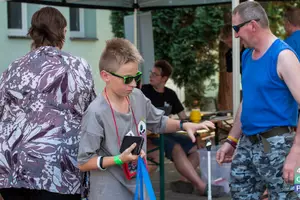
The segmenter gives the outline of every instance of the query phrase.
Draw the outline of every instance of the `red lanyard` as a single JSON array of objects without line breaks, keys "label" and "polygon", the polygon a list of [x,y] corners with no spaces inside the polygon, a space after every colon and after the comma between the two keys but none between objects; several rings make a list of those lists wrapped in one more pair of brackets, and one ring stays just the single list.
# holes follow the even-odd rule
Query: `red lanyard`
[{"label": "red lanyard", "polygon": [[[113,118],[116,131],[116,135],[117,133],[119,147],[121,146],[120,137],[118,131],[118,129],[115,116],[114,113],[114,112],[109,99],[106,91],[106,88],[104,89],[106,97],[110,107]],[[126,98],[131,110],[133,117],[136,128],[137,134],[140,135],[138,129],[138,127],[134,113],[134,112],[131,105],[129,100],[128,97]]]}]

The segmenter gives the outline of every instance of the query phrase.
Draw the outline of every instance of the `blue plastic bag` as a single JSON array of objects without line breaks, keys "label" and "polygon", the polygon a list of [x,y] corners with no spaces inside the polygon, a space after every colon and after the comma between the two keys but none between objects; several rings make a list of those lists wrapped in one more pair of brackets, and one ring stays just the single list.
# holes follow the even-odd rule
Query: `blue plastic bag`
[{"label": "blue plastic bag", "polygon": [[152,185],[150,179],[147,169],[143,160],[140,156],[138,159],[138,163],[136,181],[136,189],[135,193],[134,200],[139,200],[139,198],[140,196],[140,200],[144,200],[144,185],[145,185],[147,192],[148,195],[150,200],[156,200],[156,199]]}]

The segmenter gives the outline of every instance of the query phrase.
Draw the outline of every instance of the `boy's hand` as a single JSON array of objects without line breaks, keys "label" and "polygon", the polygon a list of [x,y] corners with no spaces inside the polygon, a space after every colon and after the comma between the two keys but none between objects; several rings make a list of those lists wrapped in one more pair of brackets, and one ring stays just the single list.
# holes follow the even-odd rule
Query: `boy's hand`
[{"label": "boy's hand", "polygon": [[132,161],[136,161],[138,159],[138,155],[134,155],[131,153],[136,146],[136,143],[133,144],[128,148],[120,155],[120,159],[121,159],[123,163],[127,163]]},{"label": "boy's hand", "polygon": [[188,134],[192,141],[193,142],[197,141],[196,140],[195,136],[193,135],[195,134],[197,130],[204,129],[208,130],[213,129],[215,129],[215,127],[214,123],[213,123],[209,121],[205,121],[201,123],[185,123],[183,124],[183,128]]},{"label": "boy's hand", "polygon": [[142,158],[144,158],[146,155],[146,153],[142,150],[141,149],[140,156]]}]

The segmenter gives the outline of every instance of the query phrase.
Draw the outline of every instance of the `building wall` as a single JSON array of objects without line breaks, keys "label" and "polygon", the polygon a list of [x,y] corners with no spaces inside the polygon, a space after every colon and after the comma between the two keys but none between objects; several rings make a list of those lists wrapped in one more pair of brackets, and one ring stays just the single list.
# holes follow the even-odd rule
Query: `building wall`
[{"label": "building wall", "polygon": [[[62,50],[77,56],[82,57],[91,65],[97,93],[101,92],[104,86],[104,82],[101,79],[99,74],[98,65],[100,55],[105,45],[105,41],[113,37],[112,29],[109,20],[110,14],[111,12],[107,10],[103,10],[85,9],[84,12],[85,33],[89,39],[72,39],[69,28],[67,32],[65,44]],[[0,68],[0,74],[8,67],[8,65],[16,59],[24,55],[30,51],[31,40],[28,38],[14,38],[8,37],[7,18],[7,2],[0,2],[0,13],[3,13],[0,19],[0,46],[2,50],[0,54],[0,59],[1,63]],[[31,16],[40,8],[45,5],[31,4],[27,4],[27,26],[30,27]],[[185,100],[184,89],[176,87],[172,80],[168,80],[167,86],[173,89],[177,94],[182,103]],[[70,16],[68,7],[55,7],[60,10],[67,20],[68,26],[70,23]],[[216,91],[208,91],[206,96],[216,96]],[[93,39],[97,38],[97,40]]]},{"label": "building wall", "polygon": [[182,104],[185,100],[185,91],[183,87],[181,88],[177,87],[172,79],[169,79],[166,84],[166,88],[167,87],[173,90],[174,90],[178,97]]},{"label": "building wall", "polygon": [[[70,33],[69,28],[67,32],[65,44],[62,50],[68,52],[74,55],[79,56],[87,60],[90,65],[91,65],[95,82],[97,93],[101,91],[104,85],[104,84],[100,79],[98,67],[99,58],[102,51],[105,45],[105,41],[112,38],[113,34],[111,30],[111,26],[109,22],[109,18],[111,12],[107,10],[85,10],[84,14],[86,18],[84,18],[86,29],[86,35],[94,34],[98,40],[94,40],[95,37],[88,40],[83,38],[71,40],[70,37]],[[3,13],[0,19],[0,46],[2,50],[0,54],[0,62],[1,60],[0,70],[1,74],[8,66],[8,65],[16,59],[24,55],[30,51],[31,40],[28,38],[12,38],[8,37],[7,18],[7,2],[0,2],[0,13]],[[29,28],[30,24],[30,19],[33,13],[41,7],[42,5],[28,4],[27,14],[29,19],[27,23]],[[70,25],[69,8],[65,7],[55,7],[60,10],[67,20]],[[88,27],[93,25],[93,24],[97,25],[92,29]]]}]

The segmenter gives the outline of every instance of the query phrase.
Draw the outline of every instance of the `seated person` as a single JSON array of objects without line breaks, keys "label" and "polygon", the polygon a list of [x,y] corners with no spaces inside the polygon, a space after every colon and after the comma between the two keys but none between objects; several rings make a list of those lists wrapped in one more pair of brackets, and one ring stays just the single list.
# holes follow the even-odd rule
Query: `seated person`
[{"label": "seated person", "polygon": [[[181,180],[171,183],[171,188],[174,192],[187,193],[193,193],[194,186],[201,195],[207,195],[207,184],[201,180],[196,170],[200,163],[196,145],[190,140],[188,136],[178,133],[171,133],[164,136],[165,156],[173,162],[177,170],[182,176]],[[177,114],[180,119],[183,120],[187,119],[184,109],[175,92],[169,88],[164,86],[172,73],[172,67],[166,60],[160,60],[155,62],[155,64],[150,74],[150,84],[143,85],[141,89],[145,95],[145,96],[149,98],[155,107],[165,110],[165,115],[173,114]],[[159,138],[152,138],[148,138],[147,149],[148,151],[158,146],[159,146]],[[148,157],[156,162],[159,162],[159,150],[148,154]],[[222,190],[220,186],[213,186],[212,189],[213,197],[217,197],[221,195],[220,190]]]}]

